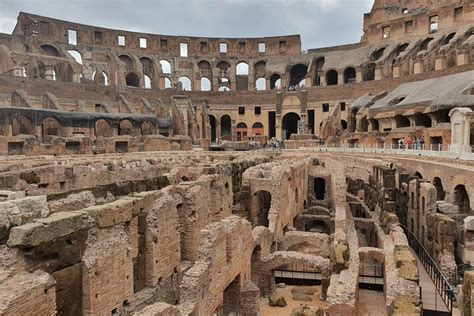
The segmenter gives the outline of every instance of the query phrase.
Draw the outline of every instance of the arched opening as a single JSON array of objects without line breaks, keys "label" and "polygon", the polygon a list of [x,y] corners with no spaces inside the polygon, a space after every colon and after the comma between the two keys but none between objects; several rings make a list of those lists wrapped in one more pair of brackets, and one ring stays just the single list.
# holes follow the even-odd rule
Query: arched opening
[{"label": "arched opening", "polygon": [[201,91],[211,91],[211,81],[206,77],[201,77],[200,84],[201,82]]},{"label": "arched opening", "polygon": [[246,138],[248,133],[247,130],[248,129],[246,124],[242,122],[241,122],[237,124],[236,129],[237,137],[237,141],[244,141]]},{"label": "arched opening", "polygon": [[106,120],[102,119],[100,119],[95,122],[94,130],[95,128],[95,136],[98,137],[100,136],[105,137],[109,137],[113,136],[113,131],[109,124]]},{"label": "arched opening", "polygon": [[246,62],[241,62],[237,64],[236,69],[236,85],[237,91],[244,91],[248,90],[248,84],[249,66]]},{"label": "arched opening", "polygon": [[181,84],[182,91],[192,91],[192,86],[191,81],[188,77],[184,76],[182,78],[181,76],[178,80]]},{"label": "arched opening", "polygon": [[125,119],[121,121],[120,122],[118,128],[118,135],[128,135],[133,136],[135,131],[132,122],[126,119]]},{"label": "arched opening", "polygon": [[324,200],[326,192],[326,183],[325,179],[320,177],[317,177],[313,179],[313,189],[315,196],[317,200]]},{"label": "arched opening", "polygon": [[258,78],[255,83],[255,89],[258,91],[262,91],[266,90],[266,82],[265,78]]},{"label": "arched opening", "polygon": [[270,192],[263,190],[262,190],[255,193],[255,196],[257,204],[257,212],[258,210],[257,217],[256,215],[257,221],[256,226],[263,226],[268,227],[269,223],[269,221],[268,217],[271,206],[272,197]]},{"label": "arched opening", "polygon": [[462,213],[469,213],[471,212],[470,201],[469,195],[464,185],[457,185],[454,190],[454,204],[458,206],[459,208],[459,212]]},{"label": "arched opening", "polygon": [[92,80],[94,80],[97,84],[105,86],[107,86],[109,85],[108,78],[107,74],[104,72],[102,72],[98,74],[94,71],[93,75],[92,76]]},{"label": "arched opening", "polygon": [[371,58],[370,56],[371,61],[376,61],[380,59],[383,55],[384,51],[385,51],[386,47],[382,47],[382,48],[376,50],[372,53]]},{"label": "arched opening", "polygon": [[221,118],[221,137],[223,140],[227,140],[230,141],[232,137],[232,124],[231,119],[229,115],[223,115]]},{"label": "arched opening", "polygon": [[338,83],[338,74],[336,70],[329,70],[326,74],[326,83],[328,86],[337,85]]},{"label": "arched opening", "polygon": [[61,126],[59,122],[54,118],[50,117],[48,117],[43,120],[41,127],[42,127],[42,133],[43,137],[46,136],[61,136]]},{"label": "arched opening", "polygon": [[215,142],[216,140],[216,130],[217,124],[216,119],[214,115],[209,115],[209,118],[211,130],[211,142]]},{"label": "arched opening", "polygon": [[418,112],[416,113],[415,114],[415,126],[419,126],[428,127],[426,128],[432,127],[432,121],[430,117],[426,114]]},{"label": "arched opening", "polygon": [[363,80],[366,81],[371,81],[375,80],[375,76],[376,64],[374,63],[370,63],[366,65],[365,66],[363,69]]},{"label": "arched opening", "polygon": [[[384,255],[382,252],[370,251],[365,251],[363,252],[359,252],[359,258],[360,260],[358,277],[359,283],[358,285],[360,289],[364,289],[366,291],[360,291],[359,302],[366,304],[376,303],[373,301],[373,294],[365,298],[366,293],[373,291],[384,291],[385,282],[384,273]],[[383,306],[385,308],[384,295],[381,296]]]},{"label": "arched opening", "polygon": [[280,75],[276,74],[273,74],[270,78],[270,84],[271,90],[280,89],[281,89],[281,79]]},{"label": "arched opening", "polygon": [[316,62],[315,72],[314,76],[313,81],[314,86],[320,86],[321,84],[322,69],[323,69],[325,62],[325,58],[323,57],[319,57]]},{"label": "arched opening", "polygon": [[285,139],[290,139],[291,134],[297,134],[298,132],[298,123],[300,120],[300,116],[297,114],[293,112],[288,112],[283,118],[283,122],[282,126],[283,130],[283,135]]},{"label": "arched opening", "polygon": [[161,66],[162,70],[162,73],[165,74],[171,74],[171,64],[166,60],[160,60],[159,62]]},{"label": "arched opening", "polygon": [[348,84],[355,83],[356,83],[356,71],[353,67],[349,67],[344,70],[344,83]]},{"label": "arched opening", "polygon": [[168,78],[166,77],[164,81],[165,81],[165,89],[169,89],[173,88],[172,83],[172,81]]},{"label": "arched opening", "polygon": [[296,64],[291,68],[290,73],[290,81],[289,83],[290,87],[304,87],[305,85],[305,79],[307,74],[308,68],[306,65],[302,64]]},{"label": "arched opening", "polygon": [[68,50],[68,53],[77,63],[82,65],[83,61],[82,60],[82,56],[79,51],[73,50]]},{"label": "arched opening", "polygon": [[420,51],[424,51],[428,49],[428,47],[429,43],[434,39],[432,38],[425,38],[427,39],[423,40],[420,46]]},{"label": "arched opening", "polygon": [[372,131],[379,131],[379,121],[376,119],[372,118],[368,120],[371,127]]},{"label": "arched opening", "polygon": [[154,123],[150,121],[147,120],[143,122],[141,126],[141,134],[144,135],[152,135],[157,134],[156,131],[156,127]]},{"label": "arched opening", "polygon": [[119,60],[126,64],[126,70],[129,71],[133,69],[133,62],[131,58],[127,55],[120,55],[119,58]]},{"label": "arched opening", "polygon": [[152,88],[151,83],[151,79],[148,75],[144,75],[144,88],[146,89],[150,89]]},{"label": "arched opening", "polygon": [[444,200],[445,198],[446,193],[444,190],[443,186],[442,181],[439,177],[435,177],[432,183],[435,188],[436,188],[437,194],[437,200]]},{"label": "arched opening", "polygon": [[423,177],[421,173],[417,171],[412,175],[413,180],[414,179],[423,179]]},{"label": "arched opening", "polygon": [[211,75],[211,65],[208,61],[204,60],[202,60],[198,63],[198,67],[201,73],[201,76],[207,77]]},{"label": "arched opening", "polygon": [[444,40],[444,45],[445,45],[449,44],[452,39],[453,39],[456,34],[456,32],[453,32],[449,34],[449,36],[448,34]]},{"label": "arched opening", "polygon": [[24,116],[20,116],[16,118],[15,118],[12,123],[12,136],[16,136],[21,134],[28,135],[35,135],[35,127],[32,122],[28,117]]},{"label": "arched opening", "polygon": [[136,73],[130,72],[132,73],[127,74],[125,80],[126,78],[126,86],[131,87],[138,87],[140,86],[140,82],[139,77]]},{"label": "arched opening", "polygon": [[401,115],[397,115],[395,116],[396,128],[410,127],[410,120],[407,118]]},{"label": "arched opening", "polygon": [[343,130],[346,130],[348,126],[348,124],[346,120],[341,120],[341,125]]},{"label": "arched opening", "polygon": [[262,123],[258,122],[257,122],[252,125],[252,135],[255,136],[259,136],[264,135],[264,127]]},{"label": "arched opening", "polygon": [[40,46],[44,54],[50,56],[56,57],[60,57],[60,54],[57,48],[53,46],[48,44],[45,44]]},{"label": "arched opening", "polygon": [[146,57],[141,57],[140,60],[144,74],[150,77],[153,77],[154,73],[154,67],[153,62],[150,58]]}]

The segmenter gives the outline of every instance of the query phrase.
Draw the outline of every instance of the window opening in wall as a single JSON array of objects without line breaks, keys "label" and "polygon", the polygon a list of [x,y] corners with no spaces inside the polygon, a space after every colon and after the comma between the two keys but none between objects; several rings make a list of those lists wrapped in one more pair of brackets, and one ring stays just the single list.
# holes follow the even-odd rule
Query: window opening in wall
[{"label": "window opening in wall", "polygon": [[463,15],[463,7],[458,7],[454,9],[454,21],[460,21],[462,19]]},{"label": "window opening in wall", "polygon": [[319,178],[314,178],[313,183],[313,187],[316,199],[319,200],[324,200],[325,195],[326,191],[326,182],[324,178],[323,178],[317,177]]},{"label": "window opening in wall", "polygon": [[280,52],[282,52],[286,51],[287,45],[287,41],[279,41],[279,48]]},{"label": "window opening in wall", "polygon": [[389,39],[391,34],[391,31],[390,26],[385,26],[387,27],[383,27],[382,31],[382,35],[383,39]]},{"label": "window opening in wall", "polygon": [[94,42],[97,44],[102,44],[103,40],[103,33],[99,31],[94,31]]},{"label": "window opening in wall", "polygon": [[74,50],[68,50],[68,54],[72,56],[75,60],[77,63],[82,65],[82,57],[80,53],[78,51]]},{"label": "window opening in wall", "polygon": [[429,22],[429,33],[436,33],[438,30],[438,17],[436,14],[435,16],[431,16]]},{"label": "window opening in wall", "polygon": [[219,49],[220,53],[227,53],[227,43],[219,43]]},{"label": "window opening in wall", "polygon": [[239,42],[239,52],[241,53],[245,53],[246,47],[246,46],[245,42]]},{"label": "window opening in wall", "polygon": [[161,39],[160,42],[160,46],[162,51],[167,51],[168,49],[168,41],[165,39]]},{"label": "window opening in wall", "polygon": [[180,43],[180,56],[183,57],[188,57],[188,44],[186,43]]},{"label": "window opening in wall", "polygon": [[203,53],[207,53],[208,51],[208,43],[206,42],[200,42],[200,52]]},{"label": "window opening in wall", "polygon": [[255,89],[258,91],[262,91],[266,90],[266,82],[265,78],[258,78],[255,83]]},{"label": "window opening in wall", "polygon": [[171,89],[172,87],[172,83],[170,79],[169,78],[165,78],[165,89]]},{"label": "window opening in wall", "polygon": [[166,60],[160,60],[159,63],[160,63],[162,68],[162,72],[165,74],[170,74],[171,72],[171,64]]},{"label": "window opening in wall", "polygon": [[308,110],[308,128],[311,134],[314,134],[315,132],[315,126],[314,128],[315,122],[315,110]]},{"label": "window opening in wall", "polygon": [[206,77],[202,77],[201,80],[201,91],[211,91],[211,81]]},{"label": "window opening in wall", "polygon": [[120,46],[124,46],[126,45],[125,36],[121,35],[119,35],[118,38],[118,45]]},{"label": "window opening in wall", "polygon": [[147,48],[147,39],[145,38],[140,38],[139,40],[139,44],[140,48]]},{"label": "window opening in wall", "polygon": [[258,45],[258,52],[261,53],[265,53],[266,49],[266,46],[264,42],[260,42]]},{"label": "window opening in wall", "polygon": [[346,103],[345,102],[341,102],[340,105],[340,110],[342,111],[346,111]]},{"label": "window opening in wall", "polygon": [[408,8],[402,8],[402,14],[408,14],[409,12]]},{"label": "window opening in wall", "polygon": [[69,29],[68,32],[68,43],[71,45],[77,45],[77,31],[75,30]]},{"label": "window opening in wall", "polygon": [[261,113],[261,108],[260,106],[256,106],[254,109],[254,114],[256,115],[260,115]]},{"label": "window opening in wall", "polygon": [[414,32],[413,31],[413,20],[409,20],[411,21],[406,21],[405,24],[405,32],[406,34]]},{"label": "window opening in wall", "polygon": [[244,115],[245,113],[245,107],[239,107],[238,110],[238,114],[240,115]]},{"label": "window opening in wall", "polygon": [[147,89],[151,89],[151,79],[148,75],[144,75],[144,88]]},{"label": "window opening in wall", "polygon": [[323,103],[322,108],[323,112],[329,112],[329,104],[327,103]]}]

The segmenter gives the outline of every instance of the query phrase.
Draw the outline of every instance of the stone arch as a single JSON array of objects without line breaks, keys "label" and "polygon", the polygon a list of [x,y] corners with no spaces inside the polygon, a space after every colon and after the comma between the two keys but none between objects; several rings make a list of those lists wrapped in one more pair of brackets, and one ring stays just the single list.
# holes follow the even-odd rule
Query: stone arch
[{"label": "stone arch", "polygon": [[256,62],[254,66],[254,74],[256,82],[259,79],[264,79],[266,82],[265,77],[266,79],[266,62],[262,60],[257,62]]},{"label": "stone arch", "polygon": [[280,89],[281,89],[281,76],[278,74],[272,74],[270,78],[270,86],[271,90]]},{"label": "stone arch", "polygon": [[255,122],[252,126],[252,135],[255,136],[259,136],[264,135],[264,127],[262,123],[260,122]]},{"label": "stone arch", "polygon": [[126,55],[127,54],[123,54],[118,56],[119,60],[123,62],[125,64],[127,72],[133,69],[133,62],[130,56]]},{"label": "stone arch", "polygon": [[60,57],[60,54],[58,49],[54,46],[50,44],[44,44],[40,46],[41,49],[45,55],[56,57]]},{"label": "stone arch", "polygon": [[52,117],[46,117],[42,122],[41,126],[42,130],[42,136],[61,136],[62,127],[58,120]]},{"label": "stone arch", "polygon": [[266,90],[266,79],[264,78],[258,78],[255,82],[255,90],[260,91],[262,91]]},{"label": "stone arch", "polygon": [[410,127],[410,120],[407,118],[401,115],[397,115],[395,116],[396,128]]},{"label": "stone arch", "polygon": [[74,50],[69,50],[67,51],[68,53],[78,64],[82,65],[83,63],[82,59],[82,55],[79,51],[72,49]]},{"label": "stone arch", "polygon": [[143,70],[143,74],[149,76],[150,78],[154,77],[154,64],[152,60],[150,58],[146,57],[141,57],[140,60]]},{"label": "stone arch", "polygon": [[241,122],[236,125],[237,142],[238,141],[244,141],[246,138],[248,134],[248,128],[246,124],[242,122]]},{"label": "stone arch", "polygon": [[152,135],[157,134],[157,130],[155,125],[152,121],[146,120],[141,125],[141,134],[144,135]]},{"label": "stone arch", "polygon": [[348,128],[348,124],[346,120],[341,120],[341,126],[343,130],[346,130]]},{"label": "stone arch", "polygon": [[211,91],[212,89],[212,84],[210,79],[206,77],[201,77],[200,82],[200,86],[201,91]]},{"label": "stone arch", "polygon": [[454,189],[454,199],[453,204],[458,205],[460,214],[461,213],[470,213],[471,211],[470,200],[469,195],[465,186],[466,185],[458,184]]},{"label": "stone arch", "polygon": [[419,112],[416,112],[414,118],[415,116],[415,126],[421,126],[429,128],[432,127],[432,119],[427,114]]},{"label": "stone arch", "polygon": [[159,62],[161,66],[162,73],[165,74],[171,74],[171,65],[169,61],[164,59],[162,60],[159,61]]},{"label": "stone arch", "polygon": [[326,78],[326,85],[329,86],[334,85],[338,85],[338,73],[336,70],[332,69],[332,70],[327,71],[325,76]]},{"label": "stone arch", "polygon": [[124,119],[120,121],[118,127],[118,135],[127,135],[134,136],[135,134],[135,128],[133,124],[130,120],[126,119]]},{"label": "stone arch", "polygon": [[185,91],[192,91],[192,84],[190,78],[186,76],[183,76],[178,79],[178,82],[182,83],[181,84],[182,90]]},{"label": "stone arch", "polygon": [[232,121],[230,116],[228,115],[223,115],[220,120],[221,128],[221,138],[225,140],[229,140],[229,142],[232,138]]},{"label": "stone arch", "polygon": [[236,66],[236,85],[237,91],[244,91],[248,90],[249,74],[249,65],[245,62],[239,62]]},{"label": "stone arch", "polygon": [[114,135],[113,130],[110,125],[106,120],[102,119],[99,119],[95,122],[94,127],[94,132],[96,137],[102,136],[103,137],[110,137]]},{"label": "stone arch", "polygon": [[316,86],[320,86],[321,84],[321,78],[323,69],[325,62],[325,57],[319,57],[316,61],[315,74],[314,72],[313,85]]},{"label": "stone arch", "polygon": [[437,194],[437,200],[444,200],[445,198],[446,193],[444,190],[444,189],[441,178],[437,177],[435,177],[432,182],[433,186],[436,188]]},{"label": "stone arch", "polygon": [[26,116],[20,115],[20,116],[15,118],[12,123],[12,136],[16,136],[21,134],[30,135],[35,135],[35,127],[31,119]]},{"label": "stone arch", "polygon": [[127,74],[125,78],[126,84],[126,86],[131,87],[140,87],[140,80],[139,76],[135,73],[133,72],[131,72]]},{"label": "stone arch", "polygon": [[305,86],[305,79],[307,75],[308,70],[308,66],[303,64],[295,64],[290,70],[290,75],[289,86],[296,86],[301,87]]},{"label": "stone arch", "polygon": [[297,113],[293,112],[289,112],[283,117],[282,121],[283,137],[286,139],[290,139],[291,134],[297,134],[298,132],[298,123],[301,119],[299,115]]},{"label": "stone arch", "polygon": [[356,83],[356,72],[355,68],[351,67],[349,67],[344,70],[344,83],[347,84]]}]

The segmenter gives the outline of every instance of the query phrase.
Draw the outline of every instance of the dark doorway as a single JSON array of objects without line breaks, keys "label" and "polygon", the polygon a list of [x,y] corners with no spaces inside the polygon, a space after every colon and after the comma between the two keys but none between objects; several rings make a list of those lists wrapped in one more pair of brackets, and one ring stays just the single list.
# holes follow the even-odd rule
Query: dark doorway
[{"label": "dark doorway", "polygon": [[293,112],[291,112],[286,114],[283,118],[283,137],[286,139],[290,139],[291,134],[297,134],[298,130],[298,121],[300,120],[300,116]]},{"label": "dark doorway", "polygon": [[324,200],[325,196],[326,184],[325,179],[318,177],[319,178],[314,178],[313,182],[314,188],[314,192],[317,200]]}]

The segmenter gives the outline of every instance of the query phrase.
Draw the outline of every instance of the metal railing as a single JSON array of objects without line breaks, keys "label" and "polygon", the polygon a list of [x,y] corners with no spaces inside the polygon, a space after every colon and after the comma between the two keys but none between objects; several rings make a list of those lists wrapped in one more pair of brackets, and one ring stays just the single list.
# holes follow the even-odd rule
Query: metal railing
[{"label": "metal railing", "polygon": [[407,237],[410,246],[414,250],[421,262],[427,273],[430,277],[443,301],[449,311],[452,312],[453,306],[453,302],[455,299],[454,292],[453,288],[438,266],[434,260],[413,233],[405,226],[401,225]]}]

